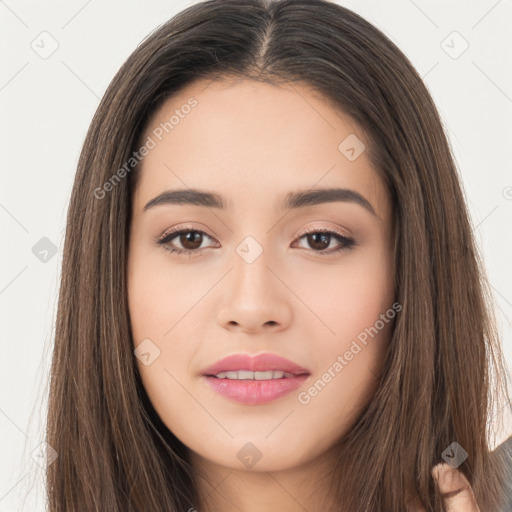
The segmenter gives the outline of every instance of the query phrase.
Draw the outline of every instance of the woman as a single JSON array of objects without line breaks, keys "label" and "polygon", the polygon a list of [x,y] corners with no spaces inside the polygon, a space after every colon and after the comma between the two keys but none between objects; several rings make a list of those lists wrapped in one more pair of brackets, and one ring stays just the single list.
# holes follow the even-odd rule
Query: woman
[{"label": "woman", "polygon": [[48,468],[49,510],[199,510],[477,511],[506,510],[506,455],[491,454],[492,414],[509,403],[499,342],[456,169],[433,100],[408,60],[381,32],[351,11],[324,0],[268,1],[207,1],[188,8],[150,35],[124,64],[109,87],[92,122],[80,158],[68,216],[51,385],[47,441],[60,455]]}]

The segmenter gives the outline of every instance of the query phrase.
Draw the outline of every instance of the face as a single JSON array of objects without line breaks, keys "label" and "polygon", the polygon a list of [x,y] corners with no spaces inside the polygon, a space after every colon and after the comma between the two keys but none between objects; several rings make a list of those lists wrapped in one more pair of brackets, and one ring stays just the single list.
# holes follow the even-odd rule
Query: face
[{"label": "face", "polygon": [[[142,141],[147,145],[133,202],[128,261],[129,309],[137,364],[148,396],[163,422],[190,450],[195,460],[230,468],[254,467],[254,471],[276,471],[299,466],[327,453],[349,429],[375,391],[376,375],[384,360],[396,311],[394,300],[392,210],[386,187],[370,163],[365,136],[352,120],[341,113],[307,85],[277,86],[250,81],[208,81],[200,80],[165,102],[150,120]],[[228,363],[221,359],[239,355]]]}]

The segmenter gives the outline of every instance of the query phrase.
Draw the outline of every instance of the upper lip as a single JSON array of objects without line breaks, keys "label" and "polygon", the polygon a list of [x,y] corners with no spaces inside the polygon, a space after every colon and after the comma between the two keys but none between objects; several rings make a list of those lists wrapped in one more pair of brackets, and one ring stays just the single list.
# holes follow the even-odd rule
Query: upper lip
[{"label": "upper lip", "polygon": [[272,353],[264,353],[254,356],[247,354],[237,354],[229,356],[219,360],[215,363],[202,371],[202,375],[213,376],[226,371],[248,370],[253,372],[274,370],[292,373],[296,375],[309,374],[308,370],[285,358]]}]

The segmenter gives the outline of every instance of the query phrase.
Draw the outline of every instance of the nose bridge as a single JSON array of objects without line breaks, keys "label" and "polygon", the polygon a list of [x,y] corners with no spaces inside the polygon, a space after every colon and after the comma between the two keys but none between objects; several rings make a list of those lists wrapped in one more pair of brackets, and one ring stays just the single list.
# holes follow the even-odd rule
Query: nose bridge
[{"label": "nose bridge", "polygon": [[221,305],[219,309],[219,322],[226,327],[236,324],[243,329],[255,331],[267,324],[272,325],[280,324],[282,326],[289,321],[290,313],[285,291],[282,284],[271,269],[279,264],[271,259],[273,253],[272,249],[268,247],[266,235],[264,241],[260,242],[256,237],[263,239],[263,235],[247,235],[235,248],[235,252],[231,259],[233,269],[230,278],[227,282],[226,293],[221,300]]},{"label": "nose bridge", "polygon": [[262,240],[263,236],[259,235],[257,240],[254,235],[248,235],[235,247],[234,268],[234,274],[233,278],[237,289],[244,293],[258,291],[259,288],[272,287],[271,279],[272,275],[268,267],[272,265],[270,258],[271,250],[265,240]]}]

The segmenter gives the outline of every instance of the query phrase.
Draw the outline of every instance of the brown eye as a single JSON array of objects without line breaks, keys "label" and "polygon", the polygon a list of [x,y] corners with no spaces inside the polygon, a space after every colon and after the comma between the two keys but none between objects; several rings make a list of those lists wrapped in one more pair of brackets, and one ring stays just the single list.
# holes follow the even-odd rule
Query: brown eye
[{"label": "brown eye", "polygon": [[318,232],[319,233],[314,233],[306,235],[308,243],[313,249],[318,250],[325,250],[330,244],[331,235],[326,233],[322,233]]},{"label": "brown eye", "polygon": [[[354,239],[347,237],[335,231],[327,230],[318,230],[305,233],[298,239],[300,240],[304,239],[311,250],[319,255],[327,255],[347,249],[347,250],[355,246],[356,244]],[[339,247],[329,250],[327,250],[333,240],[338,242]]]},{"label": "brown eye", "polygon": [[[161,238],[156,240],[156,243],[162,246],[171,253],[184,254],[190,256],[201,253],[201,251],[209,246],[201,247],[206,239],[214,240],[202,230],[186,229],[177,230],[166,233]],[[351,248],[356,245],[354,240],[343,235],[335,231],[325,230],[317,230],[304,233],[298,240],[305,239],[309,249],[313,252],[319,255],[327,255]],[[338,242],[339,247],[327,251],[333,240]]]},{"label": "brown eye", "polygon": [[196,250],[200,248],[202,241],[202,233],[197,231],[189,231],[179,235],[179,240],[185,250]]},{"label": "brown eye", "polygon": [[[159,239],[156,242],[172,253],[175,252],[179,254],[184,253],[190,256],[194,253],[200,253],[205,247],[201,247],[202,244],[205,238],[212,238],[204,232],[199,230],[187,229],[181,229],[165,234]],[[177,242],[178,246],[175,245]]]}]

